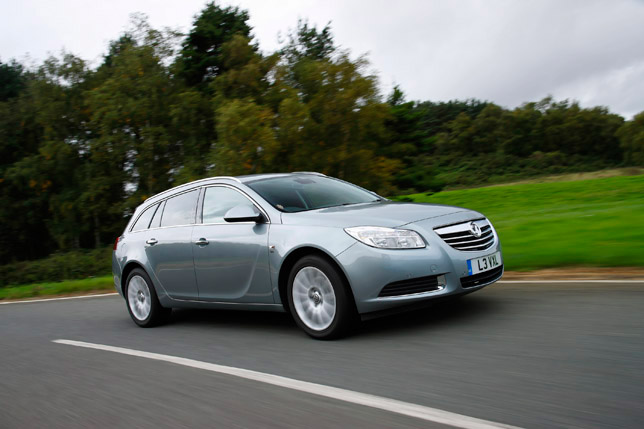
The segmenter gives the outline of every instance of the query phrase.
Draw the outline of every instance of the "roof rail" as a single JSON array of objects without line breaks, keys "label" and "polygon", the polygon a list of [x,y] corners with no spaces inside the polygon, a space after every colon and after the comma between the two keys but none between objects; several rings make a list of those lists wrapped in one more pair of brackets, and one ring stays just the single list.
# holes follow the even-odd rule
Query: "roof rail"
[{"label": "roof rail", "polygon": [[294,171],[296,172],[291,172],[291,174],[308,174],[322,176],[326,177],[326,175],[322,173],[317,172],[305,171]]},{"label": "roof rail", "polygon": [[174,187],[156,194],[147,198],[144,202],[146,202],[151,199],[159,196],[176,190],[185,187],[207,181],[219,179],[227,179],[235,181],[239,183],[242,183],[238,178],[230,176],[215,176],[197,180],[187,183],[180,185]]}]

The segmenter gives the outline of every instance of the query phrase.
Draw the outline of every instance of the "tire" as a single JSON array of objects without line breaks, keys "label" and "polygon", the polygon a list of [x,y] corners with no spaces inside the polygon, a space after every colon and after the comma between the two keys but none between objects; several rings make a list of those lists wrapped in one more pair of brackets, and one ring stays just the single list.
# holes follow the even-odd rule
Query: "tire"
[{"label": "tire", "polygon": [[287,287],[288,302],[290,311],[297,325],[310,336],[317,339],[326,340],[338,338],[348,333],[357,319],[357,314],[350,290],[337,268],[325,259],[314,255],[302,257],[292,268],[289,277]]},{"label": "tire", "polygon": [[168,321],[173,309],[162,307],[150,278],[145,271],[139,268],[136,268],[130,272],[127,278],[125,291],[126,305],[129,313],[134,322],[139,326],[146,328],[160,325]]}]

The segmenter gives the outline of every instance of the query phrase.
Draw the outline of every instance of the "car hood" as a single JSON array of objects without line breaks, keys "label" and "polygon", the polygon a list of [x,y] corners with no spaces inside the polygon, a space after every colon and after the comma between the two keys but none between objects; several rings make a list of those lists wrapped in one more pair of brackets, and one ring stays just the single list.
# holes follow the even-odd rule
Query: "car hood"
[{"label": "car hood", "polygon": [[372,226],[397,227],[422,220],[463,212],[475,213],[463,208],[436,204],[410,203],[384,201],[380,202],[332,207],[308,211],[292,213],[282,213],[282,223],[286,224],[309,225],[337,227]]}]

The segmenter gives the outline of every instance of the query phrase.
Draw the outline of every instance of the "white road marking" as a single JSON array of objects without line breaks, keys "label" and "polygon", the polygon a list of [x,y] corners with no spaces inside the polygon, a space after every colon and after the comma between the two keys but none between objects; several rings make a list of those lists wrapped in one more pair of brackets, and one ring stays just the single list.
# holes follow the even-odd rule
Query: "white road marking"
[{"label": "white road marking", "polygon": [[517,427],[484,420],[437,409],[387,398],[314,383],[289,378],[245,369],[221,365],[179,357],[112,346],[62,339],[52,341],[56,343],[106,351],[171,363],[238,377],[338,400],[379,409],[394,413],[455,427],[473,429],[506,428],[515,428]]},{"label": "white road marking", "polygon": [[30,300],[10,301],[0,301],[0,305],[13,304],[42,302],[64,300],[79,299],[110,296],[119,295],[115,292],[113,293],[97,294],[66,297],[53,298],[39,299]]},{"label": "white road marking", "polygon": [[540,283],[545,284],[568,283],[644,283],[644,279],[635,280],[606,280],[590,279],[586,280],[582,279],[576,280],[502,280],[495,282],[498,283]]}]

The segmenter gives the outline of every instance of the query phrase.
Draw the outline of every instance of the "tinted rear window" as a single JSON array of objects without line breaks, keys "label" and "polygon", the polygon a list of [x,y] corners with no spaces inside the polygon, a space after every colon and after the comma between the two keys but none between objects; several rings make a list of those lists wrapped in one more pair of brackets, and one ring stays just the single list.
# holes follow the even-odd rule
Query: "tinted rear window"
[{"label": "tinted rear window", "polygon": [[161,226],[169,226],[193,224],[195,219],[196,207],[199,191],[197,190],[184,193],[166,200],[166,202],[161,221]]}]

